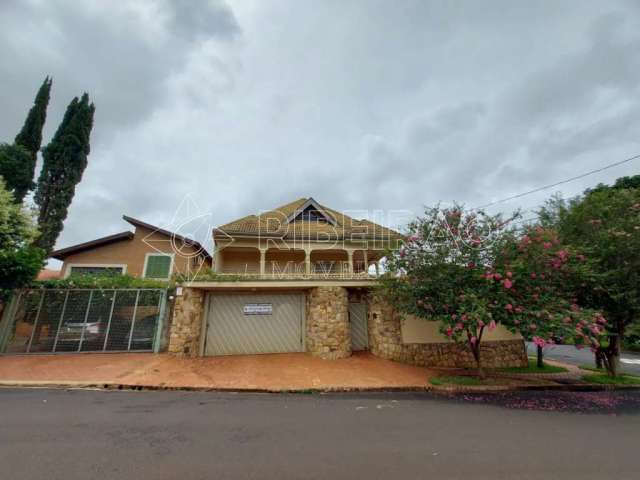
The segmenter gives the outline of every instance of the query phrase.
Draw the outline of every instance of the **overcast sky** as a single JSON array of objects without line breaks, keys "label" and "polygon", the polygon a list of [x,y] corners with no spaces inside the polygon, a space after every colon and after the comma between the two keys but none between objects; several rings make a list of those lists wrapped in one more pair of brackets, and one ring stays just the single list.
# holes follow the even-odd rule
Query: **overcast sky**
[{"label": "overcast sky", "polygon": [[[640,153],[640,1],[379,1],[369,0],[213,1],[1,0],[0,5],[0,141],[11,141],[21,126],[36,91],[46,74],[54,78],[44,142],[49,140],[71,98],[87,90],[96,105],[91,156],[57,246],[61,247],[130,228],[120,218],[125,214],[162,226],[175,225],[176,210],[188,194],[214,226],[306,195],[339,210],[420,210],[422,205],[458,200],[471,207],[557,181]],[[640,160],[561,187],[568,197],[596,183],[640,172]],[[535,207],[553,190],[493,208]]]}]

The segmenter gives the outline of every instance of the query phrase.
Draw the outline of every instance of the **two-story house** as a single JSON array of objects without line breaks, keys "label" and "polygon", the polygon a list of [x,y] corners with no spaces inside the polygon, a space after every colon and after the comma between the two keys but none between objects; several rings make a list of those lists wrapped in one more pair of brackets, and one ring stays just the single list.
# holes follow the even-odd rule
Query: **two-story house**
[{"label": "two-story house", "polygon": [[[191,355],[219,355],[303,352],[329,359],[344,358],[359,350],[370,350],[376,355],[420,365],[441,366],[473,366],[473,359],[465,348],[451,342],[440,334],[437,323],[415,318],[402,318],[388,305],[378,299],[374,290],[385,252],[402,241],[402,234],[367,220],[359,220],[320,204],[312,198],[302,198],[277,208],[247,216],[213,229],[214,249],[212,272],[202,277],[196,277],[178,289],[169,345],[170,352]],[[487,339],[484,356],[487,365],[505,366],[526,364],[523,340],[498,327]]]}]

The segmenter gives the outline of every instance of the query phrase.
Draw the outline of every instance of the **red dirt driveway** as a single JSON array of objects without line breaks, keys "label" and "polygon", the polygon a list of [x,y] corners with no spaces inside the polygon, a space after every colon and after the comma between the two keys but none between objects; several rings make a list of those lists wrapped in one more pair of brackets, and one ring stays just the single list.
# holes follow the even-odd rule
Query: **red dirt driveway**
[{"label": "red dirt driveway", "polygon": [[411,366],[378,358],[368,353],[358,353],[349,358],[338,360],[322,360],[303,353],[252,355],[194,358],[179,358],[166,354],[80,354],[17,356],[0,356],[0,385],[92,385],[160,387],[235,390],[257,390],[272,391],[317,389],[326,390],[405,388],[427,388],[434,372],[426,368]]}]

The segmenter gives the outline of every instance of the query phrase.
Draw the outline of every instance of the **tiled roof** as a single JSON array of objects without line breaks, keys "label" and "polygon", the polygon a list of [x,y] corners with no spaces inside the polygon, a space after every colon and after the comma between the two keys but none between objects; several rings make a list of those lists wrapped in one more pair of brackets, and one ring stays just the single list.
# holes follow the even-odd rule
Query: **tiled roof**
[{"label": "tiled roof", "polygon": [[160,234],[168,236],[191,246],[199,252],[203,256],[208,259],[211,259],[211,256],[201,244],[195,240],[182,236],[178,234],[147,223],[129,216],[123,215],[123,219],[134,226],[139,226]]},{"label": "tiled roof", "polygon": [[[218,237],[231,236],[252,236],[273,237],[289,239],[355,239],[376,239],[389,240],[398,239],[402,237],[398,232],[367,220],[357,220],[345,214],[318,204],[311,198],[301,198],[272,210],[256,215],[249,215],[221,226],[214,230],[214,236]],[[311,203],[318,206],[320,211],[330,218],[334,222],[320,222],[295,219],[289,223],[288,220],[300,213]]]},{"label": "tiled roof", "polygon": [[51,253],[50,257],[60,260],[64,260],[67,256],[98,247],[122,241],[127,241],[132,239],[134,235],[133,233],[129,231],[119,233],[100,238],[61,249],[56,250]]},{"label": "tiled roof", "polygon": [[[79,244],[56,250],[51,253],[51,257],[59,260],[63,260],[70,255],[78,253],[87,250],[117,242],[131,240],[134,236],[134,232],[126,231]],[[199,242],[179,235],[131,217],[123,215],[123,219],[134,226],[146,228],[154,232],[174,238],[187,244],[193,247],[205,258],[210,259],[210,255]]]}]

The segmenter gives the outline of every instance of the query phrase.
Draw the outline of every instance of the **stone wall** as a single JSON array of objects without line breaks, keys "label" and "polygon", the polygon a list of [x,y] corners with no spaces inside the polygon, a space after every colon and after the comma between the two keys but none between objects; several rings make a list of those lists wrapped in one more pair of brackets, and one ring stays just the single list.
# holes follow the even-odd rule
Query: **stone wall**
[{"label": "stone wall", "polygon": [[313,355],[326,359],[335,359],[349,357],[351,353],[351,336],[348,315],[348,293],[346,289],[341,287],[318,287],[310,290],[307,295],[306,330],[306,350]]},{"label": "stone wall", "polygon": [[[406,344],[402,343],[400,316],[393,308],[374,297],[370,297],[368,313],[369,344],[372,353],[377,356],[388,359],[420,366],[439,367],[472,368],[476,366],[475,361],[470,351],[466,346],[452,342],[442,343],[418,343]],[[527,357],[523,340],[501,340],[499,341],[486,341],[481,343],[481,357],[483,365],[488,368],[513,367],[522,367],[527,366]]]},{"label": "stone wall", "polygon": [[191,356],[198,356],[199,354],[202,323],[204,312],[204,303],[205,295],[202,290],[190,288],[183,288],[183,294],[176,297],[171,324],[169,344],[168,351],[173,354]]}]

